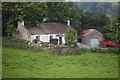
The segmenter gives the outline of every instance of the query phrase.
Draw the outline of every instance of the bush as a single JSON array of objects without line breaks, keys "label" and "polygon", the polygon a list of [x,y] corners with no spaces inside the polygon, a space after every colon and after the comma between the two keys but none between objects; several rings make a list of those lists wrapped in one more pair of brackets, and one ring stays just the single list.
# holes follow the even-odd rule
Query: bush
[{"label": "bush", "polygon": [[79,54],[89,52],[89,49],[83,48],[79,49],[79,53],[81,53]]},{"label": "bush", "polygon": [[42,50],[41,47],[37,47],[28,45],[29,41],[25,40],[23,40],[13,37],[2,37],[2,46],[5,47],[14,48],[23,49],[27,50],[38,51]]},{"label": "bush", "polygon": [[65,32],[65,41],[70,45],[77,44],[76,40],[77,40],[76,32],[77,33],[76,31],[71,29],[67,29]]},{"label": "bush", "polygon": [[90,52],[97,53],[107,53],[109,51],[99,48],[92,48],[91,47]]},{"label": "bush", "polygon": [[118,55],[119,51],[119,48],[108,48],[108,53],[117,53]]}]

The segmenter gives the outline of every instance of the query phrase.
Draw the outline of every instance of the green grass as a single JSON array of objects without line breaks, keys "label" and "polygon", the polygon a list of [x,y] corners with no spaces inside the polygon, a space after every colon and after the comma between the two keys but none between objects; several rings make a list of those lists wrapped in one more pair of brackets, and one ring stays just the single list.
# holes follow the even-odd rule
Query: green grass
[{"label": "green grass", "polygon": [[0,36],[0,80],[2,77],[2,38]]},{"label": "green grass", "polygon": [[68,56],[59,56],[51,55],[41,51],[42,52],[36,52],[21,50],[20,49],[6,48],[4,46],[3,51],[3,74],[2,72],[3,78],[117,78],[118,76],[118,54],[108,53],[87,53],[74,55]]}]

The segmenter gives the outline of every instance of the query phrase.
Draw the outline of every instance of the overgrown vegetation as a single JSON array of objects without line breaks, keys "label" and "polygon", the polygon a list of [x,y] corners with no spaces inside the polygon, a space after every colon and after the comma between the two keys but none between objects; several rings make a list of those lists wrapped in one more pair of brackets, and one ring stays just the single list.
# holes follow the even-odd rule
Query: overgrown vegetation
[{"label": "overgrown vegetation", "polygon": [[28,45],[29,41],[25,40],[23,40],[13,37],[2,37],[2,46],[5,47],[18,49],[29,50],[34,51],[38,51],[42,50],[42,49],[35,47],[37,46],[32,46]]},{"label": "overgrown vegetation", "polygon": [[116,43],[120,44],[120,16],[118,16],[112,20],[112,24],[107,25],[103,27],[103,32],[105,33],[103,33],[106,40],[110,40],[115,42]]},{"label": "overgrown vegetation", "polygon": [[[36,23],[47,22],[55,22],[66,23],[68,19],[69,20],[71,21],[71,26],[77,31],[78,35],[80,34],[82,30],[92,28],[96,29],[100,31],[102,31],[101,28],[105,25],[110,23],[110,20],[105,14],[95,13],[90,12],[82,10],[82,9],[75,5],[74,4],[73,2],[41,2],[38,3],[34,2],[25,2],[27,3],[21,2],[13,2],[9,3],[5,2],[3,3],[2,4],[2,13],[3,21],[2,19],[3,31],[3,35],[12,34],[17,26],[17,22],[23,20],[25,23],[26,27],[34,27],[38,24]],[[7,34],[6,33],[7,30]]]},{"label": "overgrown vegetation", "polygon": [[56,48],[69,48],[69,46],[65,45],[64,45],[50,44],[46,42],[41,42],[42,46],[41,44],[41,47],[39,43],[35,43],[29,44],[30,42],[26,40],[19,39],[14,37],[2,37],[2,42],[3,40],[2,45],[4,47],[10,48],[21,49],[26,50],[37,51],[41,51],[45,50],[43,51],[53,52],[53,50],[51,49]]},{"label": "overgrown vegetation", "polygon": [[90,53],[114,53],[118,54],[119,53],[118,49],[119,50],[118,48],[112,48],[108,47],[110,48],[102,48],[104,49],[98,48],[94,48],[88,49],[82,48],[79,50],[79,54],[82,54],[87,52]]},{"label": "overgrown vegetation", "polygon": [[76,31],[71,29],[67,29],[65,32],[65,40],[69,45],[73,45],[77,43],[77,40],[76,42],[77,38],[77,32]]},{"label": "overgrown vegetation", "polygon": [[3,52],[3,61],[2,59],[3,65],[3,69],[2,77],[5,78],[118,78],[118,56],[119,55],[110,53],[100,54],[96,54],[87,52],[83,54],[79,55],[63,56],[56,56],[50,55],[43,51],[37,52],[36,52],[25,50],[18,49],[8,48],[3,47],[2,54]]},{"label": "overgrown vegetation", "polygon": [[[105,48],[107,49],[103,48],[104,49],[98,48],[94,48],[88,49],[82,48],[78,50],[77,47],[71,47],[64,45],[58,45],[50,44],[49,46],[49,43],[42,43],[42,46],[36,47],[38,46],[34,46],[28,45],[29,41],[25,40],[23,40],[13,37],[2,37],[2,42],[3,40],[2,45],[4,47],[10,48],[21,49],[25,50],[38,51],[44,51],[42,50],[47,51],[48,49],[48,52],[55,52],[53,53],[59,52],[58,55],[59,53],[62,55],[64,54],[61,54],[63,52],[59,50],[63,50],[64,48],[69,49],[67,48],[71,49],[69,48],[75,48],[71,51],[75,51],[73,52],[75,55],[75,52],[79,54],[86,53],[86,52],[91,53],[119,53],[118,48]],[[73,54],[71,52],[66,55],[68,55]]]}]

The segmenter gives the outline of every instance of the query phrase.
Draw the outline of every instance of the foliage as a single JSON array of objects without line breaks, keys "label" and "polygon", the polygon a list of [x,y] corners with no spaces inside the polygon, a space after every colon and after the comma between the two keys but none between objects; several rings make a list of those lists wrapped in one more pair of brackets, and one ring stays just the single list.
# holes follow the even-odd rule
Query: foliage
[{"label": "foliage", "polygon": [[67,29],[65,32],[65,40],[69,45],[76,44],[77,36],[77,35],[76,31],[71,29]]},{"label": "foliage", "polygon": [[110,20],[106,15],[98,13],[97,13],[83,12],[83,14],[81,22],[81,24],[82,22],[81,27],[83,30],[88,29],[96,29],[101,32],[103,31],[101,30],[103,26],[109,24],[110,22]]},{"label": "foliage", "polygon": [[78,35],[81,34],[82,30],[90,28],[94,28],[100,30],[102,26],[103,26],[109,23],[109,18],[106,16],[102,14],[97,14],[81,10],[82,9],[77,6],[73,4],[75,3],[69,2],[38,2],[25,2],[27,3],[21,2],[11,2],[9,3],[6,2],[2,3],[2,14],[3,18],[2,22],[3,28],[3,35],[6,35],[6,31],[8,35],[14,33],[17,26],[17,21],[21,21],[24,20],[27,27],[35,27],[37,23],[46,22],[57,22],[66,23],[68,19],[69,20],[71,21],[71,26],[77,31]]},{"label": "foliage", "polygon": [[85,24],[81,21],[85,18],[81,17],[83,16],[83,10],[82,10],[78,7],[77,6],[73,6],[70,12],[71,13],[70,18],[71,22],[71,26],[76,30],[78,35],[82,32],[83,28],[82,29],[81,24]]},{"label": "foliage", "polygon": [[[5,28],[2,29],[8,29],[7,32],[7,33],[11,33],[13,32],[15,27],[17,27],[17,21],[21,21],[24,20],[27,26],[35,26],[37,21],[42,21],[43,17],[42,19],[42,16],[45,16],[46,12],[45,13],[46,7],[47,9],[46,3],[42,2],[38,3],[34,2],[25,2],[27,3],[21,2],[11,2],[9,3],[6,2],[2,3],[2,8],[3,8],[2,10],[3,14],[2,12],[3,20],[3,24],[2,24]],[[4,30],[3,30],[4,32],[6,31]]]},{"label": "foliage", "polygon": [[102,48],[104,49],[96,48],[91,48],[90,51],[96,53],[119,53],[117,48],[108,48],[106,49]]},{"label": "foliage", "polygon": [[[37,51],[46,50],[46,51],[50,49],[54,48],[58,47],[56,48],[61,48],[70,47],[65,45],[61,45],[49,44],[48,42],[34,43],[31,44],[30,41],[20,39],[13,37],[2,37],[2,42],[3,40],[2,45],[4,47],[10,48],[21,49],[26,50]],[[40,45],[41,43],[41,47]],[[39,46],[38,47],[38,45],[39,45]]]},{"label": "foliage", "polygon": [[62,77],[67,78],[118,78],[118,56],[119,55],[110,53],[102,54],[95,54],[86,52],[85,54],[68,56],[56,56],[50,55],[43,51],[38,52],[34,52],[26,50],[15,49],[11,48],[7,48],[3,47],[3,52],[2,57],[3,55],[2,64],[3,68],[2,69],[2,77],[5,78],[64,78]]},{"label": "foliage", "polygon": [[48,14],[45,16],[49,18],[50,19],[46,22],[59,22],[66,23],[68,19],[70,19],[71,12],[70,14],[71,10],[71,6],[73,6],[73,4],[68,2],[49,2],[51,3],[46,3],[48,7],[48,12],[47,10]]},{"label": "foliage", "polygon": [[102,48],[104,49],[98,48],[92,48],[88,49],[84,48],[79,49],[80,53],[78,54],[82,54],[87,52],[88,53],[114,53],[118,54],[119,52],[117,48]]},{"label": "foliage", "polygon": [[14,37],[2,37],[2,46],[5,47],[19,49],[27,50],[36,51],[40,51],[41,49],[34,46],[30,46],[28,45],[29,41],[25,40],[18,39]]},{"label": "foliage", "polygon": [[16,29],[14,25],[12,24],[8,24],[8,29],[7,27],[6,31],[10,37],[11,36],[12,36],[13,33],[16,33]]},{"label": "foliage", "polygon": [[109,25],[104,26],[103,30],[105,39],[108,40],[115,41],[113,42],[120,43],[120,30],[119,32],[120,28],[120,22],[119,24],[120,19],[120,16],[117,16],[117,17],[113,19],[113,23]]},{"label": "foliage", "polygon": [[111,18],[114,18],[118,13],[118,2],[82,2],[78,3],[75,3],[75,5],[79,6],[81,8],[86,11],[90,11],[96,13],[101,13],[105,14]]},{"label": "foliage", "polygon": [[[3,30],[5,34],[5,30],[6,29],[8,29],[7,32],[8,33],[13,33],[11,32],[15,30],[13,28],[17,27],[17,21],[23,21],[21,20],[25,21],[25,25],[28,27],[32,27],[36,26],[37,23],[40,23],[44,21],[49,22],[64,22],[64,23],[68,20],[69,16],[70,8],[71,4],[70,6],[71,3],[67,3],[66,1],[66,3],[58,2],[57,3],[53,2],[48,3],[44,2],[25,2],[27,3],[21,2],[13,2],[9,3],[5,2],[1,5],[3,5],[3,11],[2,9],[3,15],[2,13],[3,17],[3,26],[6,27],[2,29],[4,29],[4,30]],[[45,19],[47,20],[44,20]]]}]

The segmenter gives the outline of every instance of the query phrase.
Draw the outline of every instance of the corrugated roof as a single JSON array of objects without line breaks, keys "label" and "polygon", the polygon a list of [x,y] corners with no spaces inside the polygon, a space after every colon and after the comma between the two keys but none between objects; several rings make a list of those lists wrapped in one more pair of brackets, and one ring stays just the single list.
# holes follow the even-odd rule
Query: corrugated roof
[{"label": "corrugated roof", "polygon": [[34,27],[28,28],[26,29],[32,34],[59,34],[59,33],[63,34],[64,33],[66,29],[72,29],[72,27],[67,25],[68,24],[58,23],[41,23],[41,25],[40,23],[38,27]]}]

